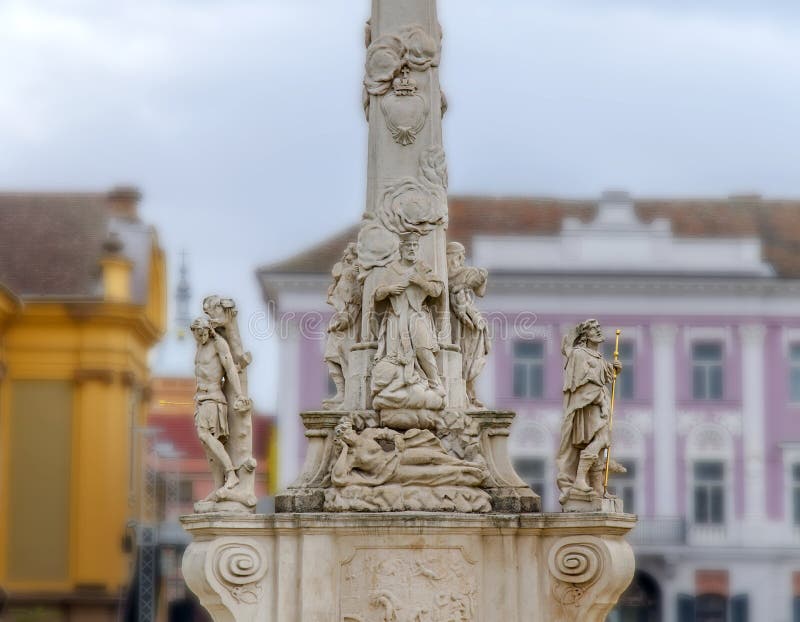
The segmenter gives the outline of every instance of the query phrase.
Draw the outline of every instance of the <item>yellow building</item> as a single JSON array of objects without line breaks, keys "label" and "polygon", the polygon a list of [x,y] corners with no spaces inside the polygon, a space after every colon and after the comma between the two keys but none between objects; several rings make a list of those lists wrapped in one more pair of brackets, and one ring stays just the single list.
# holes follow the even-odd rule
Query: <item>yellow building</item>
[{"label": "yellow building", "polygon": [[149,377],[148,354],[165,329],[166,302],[165,261],[154,230],[137,217],[138,193],[135,189],[118,188],[109,193],[81,194],[0,193],[0,585],[6,593],[4,620],[114,620],[131,571],[129,523],[138,518],[139,431],[144,427]]}]

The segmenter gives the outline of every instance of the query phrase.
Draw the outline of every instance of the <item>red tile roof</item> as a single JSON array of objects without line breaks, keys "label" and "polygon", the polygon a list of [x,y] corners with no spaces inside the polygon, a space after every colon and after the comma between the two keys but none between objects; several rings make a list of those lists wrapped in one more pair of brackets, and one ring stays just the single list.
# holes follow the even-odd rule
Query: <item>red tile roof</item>
[{"label": "red tile roof", "polygon": [[44,296],[94,298],[100,296],[100,260],[103,254],[103,244],[113,229],[123,240],[122,253],[134,261],[133,299],[138,302],[144,294],[143,289],[153,235],[151,229],[139,221],[136,211],[137,190],[129,188],[118,188],[110,192],[74,193],[5,192],[0,195],[0,281],[21,297]]},{"label": "red tile roof", "polygon": [[[147,426],[157,430],[154,437],[155,443],[168,442],[180,453],[182,458],[190,458],[205,459],[205,453],[195,431],[193,415],[188,412],[185,416],[171,415],[149,415]],[[266,416],[254,415],[253,420],[253,437],[254,443],[253,452],[259,463],[263,462],[263,457],[266,453],[269,441],[269,435],[274,432],[274,419]]]},{"label": "red tile roof", "polygon": [[[758,196],[742,196],[718,199],[649,199],[635,200],[635,212],[645,223],[660,218],[668,218],[677,237],[760,237],[763,244],[764,258],[773,265],[778,276],[786,278],[800,278],[800,201],[764,199]],[[597,200],[573,200],[549,198],[462,197],[456,196],[449,199],[450,222],[447,238],[463,242],[468,248],[474,235],[557,235],[565,217],[575,217],[586,223],[594,219],[597,209]],[[328,273],[341,254],[347,243],[356,240],[359,225],[354,225],[332,237],[284,261],[262,267],[258,272],[267,279],[270,274],[315,274]]]}]

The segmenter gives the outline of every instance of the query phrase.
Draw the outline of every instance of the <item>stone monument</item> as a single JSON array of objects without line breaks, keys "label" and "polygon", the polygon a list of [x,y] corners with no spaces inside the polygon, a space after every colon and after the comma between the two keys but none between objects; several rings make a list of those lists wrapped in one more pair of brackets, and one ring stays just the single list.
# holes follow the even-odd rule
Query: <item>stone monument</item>
[{"label": "stone monument", "polygon": [[[474,387],[490,349],[489,329],[475,302],[487,289],[487,271],[466,265],[466,249],[456,241],[447,242],[447,173],[440,128],[446,104],[438,82],[441,40],[435,0],[372,0],[372,16],[367,25],[364,108],[370,126],[367,199],[360,231],[334,267],[327,299],[332,308],[324,357],[337,391],[318,411],[300,413],[309,440],[305,464],[297,480],[276,498],[275,515],[254,515],[246,483],[253,466],[245,369],[250,357],[243,352],[232,301],[210,296],[193,328],[198,342],[197,429],[220,487],[181,522],[194,539],[184,555],[183,570],[188,585],[217,620],[273,620],[283,622],[490,622],[494,620],[550,622],[603,620],[633,576],[633,553],[623,537],[636,522],[605,492],[590,500],[586,482],[600,458],[588,461],[590,453],[610,446],[610,431],[594,430],[588,443],[563,442],[559,465],[564,499],[586,495],[588,501],[561,514],[541,514],[540,497],[521,480],[511,465],[506,444],[515,413],[488,409],[479,400]],[[595,417],[583,404],[564,423],[568,442],[575,426]],[[581,369],[586,341],[566,337],[576,374]],[[576,404],[589,389],[577,379],[570,390]],[[602,388],[590,405],[603,403]],[[605,386],[605,366],[596,380]]]}]

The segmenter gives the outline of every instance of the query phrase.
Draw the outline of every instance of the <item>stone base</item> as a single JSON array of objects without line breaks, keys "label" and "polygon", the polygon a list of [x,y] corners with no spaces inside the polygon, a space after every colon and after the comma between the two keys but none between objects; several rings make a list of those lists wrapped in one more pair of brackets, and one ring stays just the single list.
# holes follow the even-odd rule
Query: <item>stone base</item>
[{"label": "stone base", "polygon": [[440,620],[468,622],[603,622],[634,574],[634,553],[623,537],[635,524],[635,517],[629,515],[583,514],[541,514],[537,515],[422,513],[405,512],[374,514],[289,514],[244,516],[196,515],[182,518],[183,525],[193,538],[183,557],[183,573],[187,583],[217,622],[354,622]]},{"label": "stone base", "polygon": [[418,429],[435,430],[437,425],[437,420],[441,419],[442,415],[441,411],[436,411],[425,409],[394,409],[384,408],[378,415],[380,426],[391,428],[395,430],[404,431],[412,429]]},{"label": "stone base", "polygon": [[[387,423],[379,419],[387,415],[412,414],[407,411],[383,411],[379,414],[370,410],[339,411],[309,411],[301,414],[309,443],[302,472],[294,483],[277,495],[275,509],[277,513],[308,512],[322,512],[324,508],[325,491],[331,487],[330,475],[336,456],[334,449],[334,430],[342,416],[347,415],[361,426],[376,426]],[[479,449],[490,474],[482,486],[491,499],[492,511],[502,513],[522,513],[539,512],[541,508],[541,499],[516,473],[509,457],[507,443],[510,425],[516,415],[509,411],[473,410],[468,415],[477,427]],[[459,411],[422,411],[448,422],[448,417],[458,424]],[[470,461],[475,457],[465,452],[456,456]],[[414,509],[419,506],[409,506],[404,509]],[[445,445],[452,441],[444,439]]]},{"label": "stone base", "polygon": [[480,488],[461,486],[423,486],[390,484],[374,487],[353,485],[340,488],[329,488],[325,494],[324,511],[329,512],[439,511],[444,512],[491,512],[492,508],[490,495]]},{"label": "stone base", "polygon": [[541,512],[541,497],[537,494],[527,487],[491,487],[486,489],[491,499],[492,507],[493,511],[499,513],[536,513]]},{"label": "stone base", "polygon": [[602,497],[593,492],[586,493],[574,490],[572,490],[569,495],[566,501],[561,505],[564,512],[592,512],[615,513],[623,513],[623,503],[622,499],[612,496]]},{"label": "stone base", "polygon": [[213,498],[200,501],[194,503],[194,511],[197,513],[204,513],[225,512],[223,513],[252,514],[255,510],[257,500],[255,496],[247,493],[236,488],[229,490],[225,488],[221,488],[213,493]]}]

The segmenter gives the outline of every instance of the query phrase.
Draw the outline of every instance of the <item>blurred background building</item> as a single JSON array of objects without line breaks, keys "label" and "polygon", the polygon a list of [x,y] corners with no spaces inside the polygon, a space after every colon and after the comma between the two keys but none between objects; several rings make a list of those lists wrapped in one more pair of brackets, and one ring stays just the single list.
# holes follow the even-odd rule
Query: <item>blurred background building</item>
[{"label": "blurred background building", "polygon": [[[511,443],[517,469],[542,496],[546,511],[559,511],[555,481],[555,456],[560,433],[563,359],[560,350],[561,337],[574,323],[595,316],[605,327],[609,357],[615,328],[623,329],[619,355],[625,368],[618,384],[614,455],[629,471],[613,480],[613,489],[641,519],[633,535],[637,556],[637,576],[612,617],[612,622],[800,622],[800,218],[800,202],[769,200],[753,195],[706,200],[635,200],[623,192],[607,192],[598,200],[451,198],[448,238],[466,244],[471,264],[490,269],[489,293],[480,304],[492,328],[494,346],[478,394],[488,406],[517,411]],[[359,230],[355,225],[327,241],[282,262],[261,268],[257,274],[280,341],[278,409],[281,484],[285,486],[300,469],[306,443],[297,413],[318,407],[332,389],[322,360],[329,312],[324,303],[332,267]]]},{"label": "blurred background building", "polygon": [[[167,295],[165,256],[153,228],[140,220],[138,213],[139,192],[131,188],[118,188],[106,193],[0,193],[0,544],[0,619],[10,622],[196,621],[209,619],[186,588],[180,573],[180,559],[188,542],[177,518],[193,511],[193,502],[206,496],[214,487],[204,453],[194,431],[193,412],[195,344],[190,332],[190,291],[185,262],[176,288],[173,327],[167,331]],[[268,512],[275,479],[273,419],[259,412],[254,419],[254,451],[259,464],[256,485],[260,510]]]},{"label": "blurred background building", "polygon": [[131,188],[119,188],[107,193],[65,194],[17,193],[0,195],[0,362],[0,584],[6,592],[5,620],[115,620],[131,568],[128,554],[133,540],[127,526],[137,517],[140,429],[144,428],[149,380],[148,353],[165,329],[166,305],[165,260],[154,229],[141,221],[136,211],[140,193]]}]

